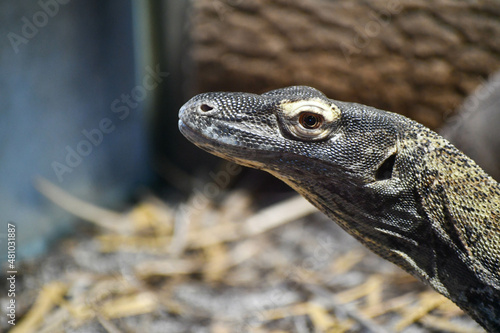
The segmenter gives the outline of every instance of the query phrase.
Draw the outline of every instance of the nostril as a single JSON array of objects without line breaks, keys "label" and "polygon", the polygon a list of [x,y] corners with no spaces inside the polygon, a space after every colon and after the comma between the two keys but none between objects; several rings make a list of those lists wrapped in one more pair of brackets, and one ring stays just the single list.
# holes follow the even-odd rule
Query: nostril
[{"label": "nostril", "polygon": [[199,108],[200,108],[201,111],[206,112],[210,111],[214,109],[212,106],[205,104],[201,104]]}]

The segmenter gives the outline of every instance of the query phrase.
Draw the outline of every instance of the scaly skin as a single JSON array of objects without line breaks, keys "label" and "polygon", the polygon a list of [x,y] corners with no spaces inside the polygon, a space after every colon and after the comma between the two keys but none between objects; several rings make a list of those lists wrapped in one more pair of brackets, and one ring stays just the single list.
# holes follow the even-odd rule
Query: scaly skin
[{"label": "scaly skin", "polygon": [[500,332],[500,184],[489,176],[473,161],[433,131],[403,116],[362,105],[331,100],[314,88],[298,86],[275,90],[261,95],[242,93],[206,93],[194,97],[183,106],[180,112],[179,129],[190,141],[213,154],[238,163],[267,171],[284,181],[374,252],[398,265],[453,301],[489,331]]}]

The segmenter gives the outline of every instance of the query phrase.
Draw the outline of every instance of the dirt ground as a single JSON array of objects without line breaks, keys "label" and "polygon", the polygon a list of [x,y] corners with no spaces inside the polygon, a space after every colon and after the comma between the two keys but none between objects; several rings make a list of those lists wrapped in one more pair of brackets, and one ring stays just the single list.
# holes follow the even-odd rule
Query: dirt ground
[{"label": "dirt ground", "polygon": [[[422,284],[394,265],[374,255],[300,197],[293,195],[263,207],[250,192],[243,189],[224,190],[209,182],[204,183],[185,201],[161,199],[148,194],[126,212],[114,212],[80,201],[49,183],[42,182],[40,188],[45,195],[86,222],[82,223],[76,236],[56,244],[50,254],[37,262],[26,263],[21,271],[18,320],[11,332],[264,332],[484,332],[481,328],[451,302]],[[1,318],[1,329],[10,329],[5,318]]]}]

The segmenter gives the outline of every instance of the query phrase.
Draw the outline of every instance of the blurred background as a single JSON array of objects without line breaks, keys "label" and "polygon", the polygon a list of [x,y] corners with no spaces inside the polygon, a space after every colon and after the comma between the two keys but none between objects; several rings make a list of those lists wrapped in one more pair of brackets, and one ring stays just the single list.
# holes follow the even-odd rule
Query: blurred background
[{"label": "blurred background", "polygon": [[[196,187],[212,179],[210,174],[228,166],[186,141],[177,130],[178,108],[193,95],[205,91],[244,91],[258,93],[290,85],[309,85],[318,88],[331,98],[362,103],[403,114],[445,134],[496,178],[500,178],[500,137],[496,128],[500,122],[500,76],[492,76],[500,67],[500,4],[496,1],[406,1],[264,0],[254,1],[232,0],[165,0],[149,1],[45,0],[0,1],[0,106],[0,256],[7,258],[7,223],[16,224],[16,259],[30,262],[45,257],[62,238],[80,233],[82,222],[40,193],[40,178],[44,179],[78,199],[107,209],[126,210],[151,193],[178,206]],[[288,189],[269,176],[245,170],[235,181],[254,190],[275,193],[268,196],[287,197]]]}]

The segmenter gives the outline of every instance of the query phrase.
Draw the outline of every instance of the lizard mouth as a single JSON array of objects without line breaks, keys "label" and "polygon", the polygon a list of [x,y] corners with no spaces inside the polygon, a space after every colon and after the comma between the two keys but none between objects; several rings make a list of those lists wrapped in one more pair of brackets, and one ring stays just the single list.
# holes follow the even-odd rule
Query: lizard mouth
[{"label": "lizard mouth", "polygon": [[224,143],[208,136],[207,136],[200,132],[195,130],[180,119],[178,123],[179,130],[187,139],[200,148],[208,152],[217,156],[236,163],[253,168],[264,169],[265,163],[255,160],[256,155],[267,155],[265,151],[261,151],[250,149],[246,149],[241,147],[237,148],[235,146],[228,143]]},{"label": "lizard mouth", "polygon": [[187,124],[181,119],[179,119],[178,126],[180,131],[188,140],[201,148],[206,149],[210,147],[219,147],[223,146],[220,142],[215,139],[205,135],[200,131],[195,130]]},{"label": "lizard mouth", "polygon": [[181,133],[191,142],[196,144],[200,139],[204,139],[204,137],[189,127],[186,123],[181,120],[183,119],[179,119],[178,123],[178,127]]},{"label": "lizard mouth", "polygon": [[179,118],[178,126],[181,133],[191,142],[197,146],[211,153],[215,153],[217,151],[212,147],[221,146],[215,139],[212,139],[193,129]]}]

